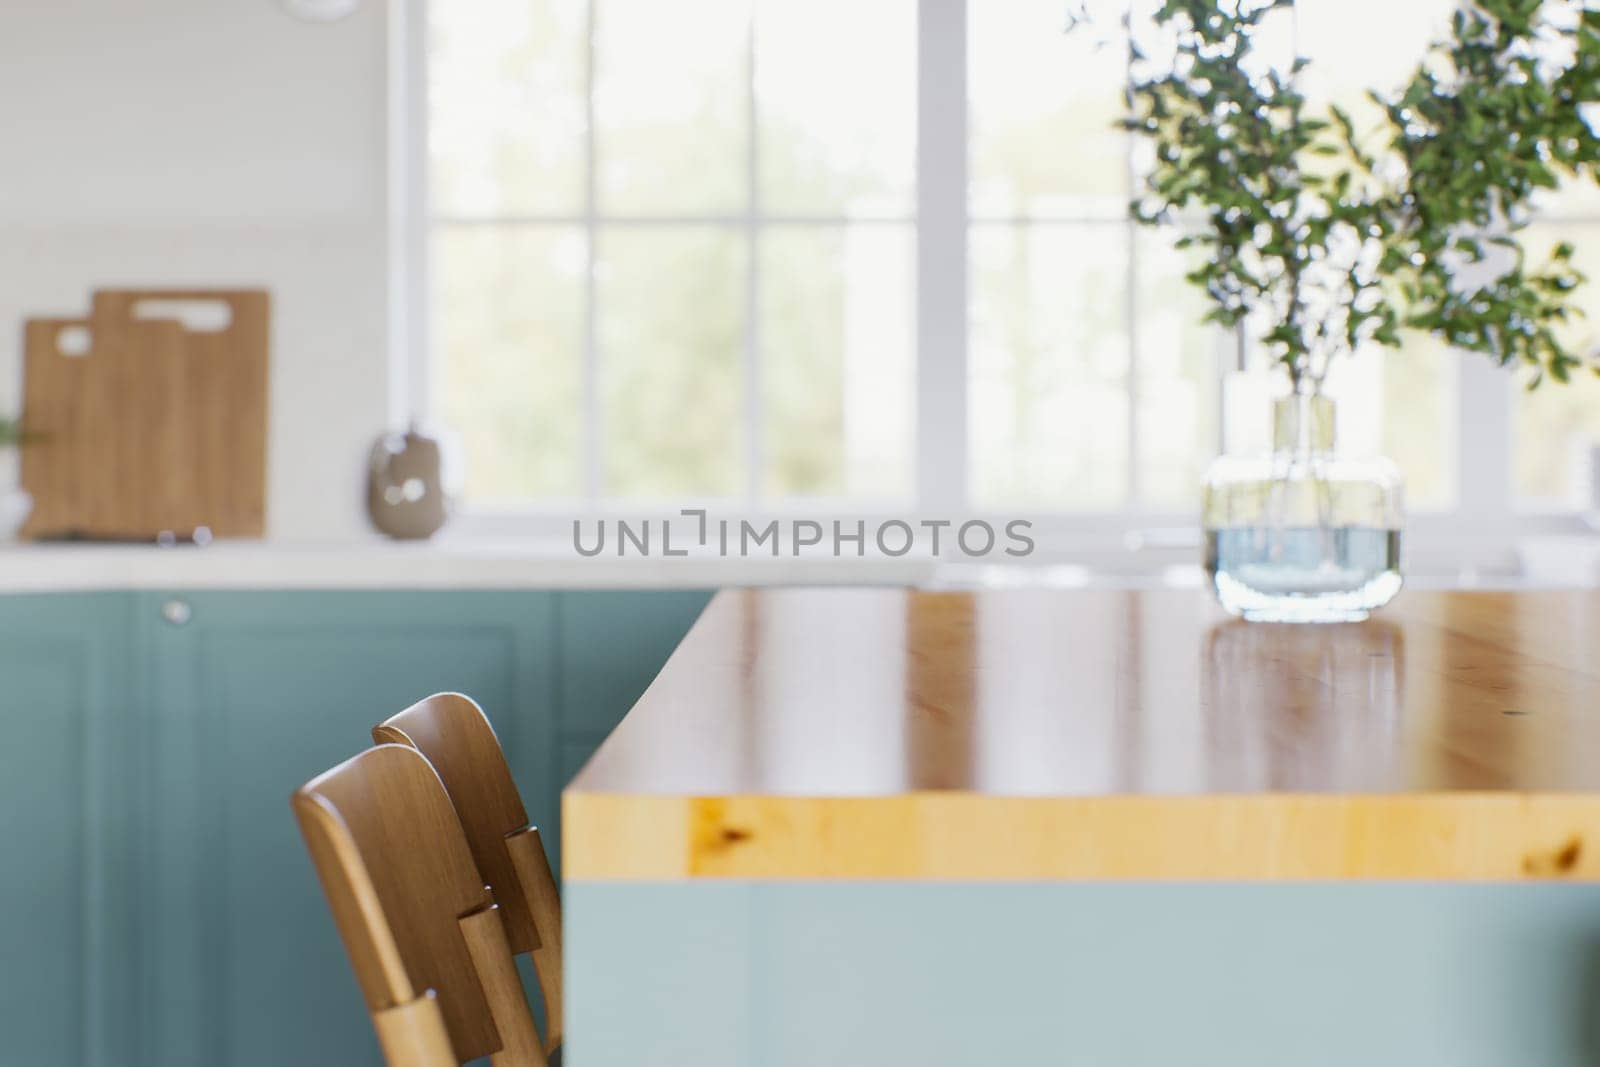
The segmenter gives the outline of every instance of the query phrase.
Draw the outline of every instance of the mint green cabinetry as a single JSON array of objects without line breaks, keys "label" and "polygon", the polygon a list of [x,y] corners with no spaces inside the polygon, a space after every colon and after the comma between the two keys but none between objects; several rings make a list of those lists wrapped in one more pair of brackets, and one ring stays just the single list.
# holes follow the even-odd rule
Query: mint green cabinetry
[{"label": "mint green cabinetry", "polygon": [[494,720],[535,822],[556,834],[560,787],[642,691],[708,599],[703,591],[366,592],[202,591],[0,597],[0,846],[0,1063],[122,1065],[376,1064],[375,1045],[353,980],[289,811],[286,798],[302,781],[366,746],[371,724],[433,690],[458,689],[479,698]]},{"label": "mint green cabinetry", "polygon": [[129,691],[128,636],[132,622],[129,598],[99,594],[0,597],[0,896],[0,1064],[112,1064],[122,1060],[133,1036],[132,1006],[127,995],[134,983],[136,821],[135,774],[122,757],[138,736],[140,707]]},{"label": "mint green cabinetry", "polygon": [[1592,1067],[1600,1062],[1600,892],[1593,884],[1384,882],[1096,883],[709,880],[674,882],[569,882],[564,903],[568,943],[566,1064],[576,1067],[682,1064],[697,1067],[972,1067]]}]

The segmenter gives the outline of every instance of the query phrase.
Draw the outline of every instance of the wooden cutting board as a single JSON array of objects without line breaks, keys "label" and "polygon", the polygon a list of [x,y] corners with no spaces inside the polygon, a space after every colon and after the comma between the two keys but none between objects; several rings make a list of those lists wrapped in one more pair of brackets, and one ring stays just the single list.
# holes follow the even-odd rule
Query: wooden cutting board
[{"label": "wooden cutting board", "polygon": [[[259,290],[110,290],[95,292],[91,314],[86,319],[35,319],[24,324],[24,426],[39,439],[22,450],[22,485],[34,496],[34,510],[23,531],[27,537],[151,540],[169,532],[185,538],[202,526],[218,537],[259,537],[265,533],[266,424],[270,296]],[[190,329],[177,318],[145,317],[177,302],[226,305],[227,324],[219,329]],[[63,351],[62,342],[84,328],[89,332],[88,351],[75,355]]]}]

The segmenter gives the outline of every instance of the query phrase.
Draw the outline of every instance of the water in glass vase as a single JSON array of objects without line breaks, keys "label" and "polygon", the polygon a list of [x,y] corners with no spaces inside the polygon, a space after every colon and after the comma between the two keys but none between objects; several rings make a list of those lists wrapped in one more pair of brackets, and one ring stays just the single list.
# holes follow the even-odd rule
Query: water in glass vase
[{"label": "water in glass vase", "polygon": [[1221,456],[1208,469],[1203,504],[1207,568],[1220,604],[1231,613],[1255,621],[1300,622],[1356,621],[1392,600],[1401,587],[1400,531],[1403,524],[1403,484],[1397,467],[1381,457],[1351,458],[1335,452],[1335,412],[1332,402],[1314,390],[1282,398],[1274,404],[1273,447],[1269,453]]},{"label": "water in glass vase", "polygon": [[1401,586],[1399,530],[1354,525],[1333,527],[1286,527],[1259,525],[1208,529],[1206,537],[1206,566],[1222,607],[1251,621],[1314,622],[1358,621],[1393,598]]}]

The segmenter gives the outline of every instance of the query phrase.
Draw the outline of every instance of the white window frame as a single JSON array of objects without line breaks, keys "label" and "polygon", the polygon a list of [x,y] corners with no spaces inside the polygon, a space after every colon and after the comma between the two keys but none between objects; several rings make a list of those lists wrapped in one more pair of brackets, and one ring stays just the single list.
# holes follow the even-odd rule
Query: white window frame
[{"label": "white window frame", "polygon": [[[474,508],[454,520],[458,535],[564,538],[577,516],[671,514],[679,507],[706,507],[731,519],[744,515],[878,519],[895,516],[1032,520],[1038,546],[1034,561],[1079,563],[1114,573],[1146,573],[1193,561],[1198,540],[1197,514],[1146,509],[1138,503],[1138,329],[1130,310],[1129,508],[1115,512],[988,513],[971,508],[968,487],[967,357],[969,344],[968,245],[973,226],[1014,224],[1044,226],[1092,221],[1066,218],[973,219],[968,207],[967,0],[918,0],[916,214],[908,218],[778,217],[760,213],[753,91],[747,166],[748,210],[732,217],[604,219],[605,225],[721,225],[745,228],[751,257],[746,290],[744,363],[746,486],[741,500],[685,500],[658,506],[599,498],[602,450],[593,271],[586,283],[584,396],[586,406],[585,499],[543,500],[510,510]],[[761,391],[757,308],[760,233],[769,226],[913,224],[916,236],[915,502],[906,510],[818,500],[756,503],[762,470]],[[435,218],[428,197],[426,5],[430,0],[393,0],[389,10],[390,328],[394,367],[389,398],[392,418],[431,420],[437,381],[428,251]],[[1588,528],[1578,513],[1515,507],[1511,466],[1513,385],[1506,372],[1482,356],[1462,354],[1457,375],[1456,507],[1407,516],[1407,566],[1424,573],[1499,573],[1513,566],[1516,544],[1524,536],[1578,534]],[[596,213],[593,114],[586,126],[586,201],[584,215],[567,218],[474,220],[473,224],[559,223],[584,225],[591,243],[602,220]],[[1219,337],[1218,379],[1232,344]],[[1129,242],[1129,286],[1135,285],[1135,243]]]}]

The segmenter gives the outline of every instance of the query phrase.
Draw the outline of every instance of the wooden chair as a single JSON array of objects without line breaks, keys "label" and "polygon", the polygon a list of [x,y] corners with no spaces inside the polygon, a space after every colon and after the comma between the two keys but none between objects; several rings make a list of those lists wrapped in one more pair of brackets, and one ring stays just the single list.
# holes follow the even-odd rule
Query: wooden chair
[{"label": "wooden chair", "polygon": [[386,1062],[393,1067],[441,1067],[488,1055],[495,1067],[545,1067],[547,1062],[510,951],[500,910],[485,887],[443,783],[425,757],[407,746],[383,745],[372,748],[305,784],[290,800],[366,1001]]},{"label": "wooden chair", "polygon": [[455,805],[474,858],[503,914],[513,953],[530,952],[546,1009],[545,1050],[553,1055],[562,1045],[562,933],[560,895],[537,829],[531,824],[493,727],[477,703],[460,693],[440,693],[429,697],[372,728],[374,742],[404,744],[419,750],[433,765]]}]

